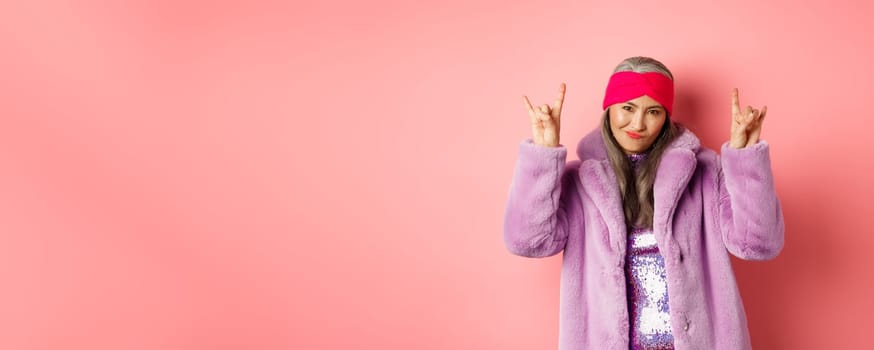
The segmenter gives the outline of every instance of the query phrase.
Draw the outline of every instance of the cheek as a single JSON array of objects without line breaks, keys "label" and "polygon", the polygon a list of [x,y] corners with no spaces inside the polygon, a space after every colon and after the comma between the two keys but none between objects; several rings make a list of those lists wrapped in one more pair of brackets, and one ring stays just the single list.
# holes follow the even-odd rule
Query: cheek
[{"label": "cheek", "polygon": [[665,118],[663,115],[662,117],[656,118],[651,118],[648,123],[647,128],[650,130],[655,130],[657,134],[658,133],[657,131],[661,130],[661,129],[665,122]]},{"label": "cheek", "polygon": [[611,109],[609,115],[610,129],[613,135],[618,141],[622,139],[619,136],[621,131],[621,127],[625,124],[623,124],[621,115],[619,111]]},{"label": "cheek", "polygon": [[628,123],[629,118],[626,114],[624,110],[616,108],[610,111],[610,119],[611,125],[618,128],[623,126]]},{"label": "cheek", "polygon": [[653,130],[653,131],[650,135],[649,134],[650,138],[649,142],[651,143],[655,141],[655,140],[658,136],[665,122],[665,118],[661,118],[659,119],[654,118],[651,122],[647,123],[647,127],[649,130]]}]

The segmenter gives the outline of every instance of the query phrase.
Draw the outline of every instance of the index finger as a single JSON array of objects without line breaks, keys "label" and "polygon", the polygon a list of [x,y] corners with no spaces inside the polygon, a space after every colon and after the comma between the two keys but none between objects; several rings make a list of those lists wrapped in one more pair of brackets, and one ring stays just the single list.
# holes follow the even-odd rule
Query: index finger
[{"label": "index finger", "polygon": [[563,103],[564,97],[565,97],[566,85],[565,83],[561,83],[560,87],[560,91],[559,94],[554,103],[553,110],[555,111],[556,115],[560,115]]},{"label": "index finger", "polygon": [[738,90],[737,88],[733,88],[732,93],[732,111],[733,115],[740,113],[740,108],[738,94]]},{"label": "index finger", "polygon": [[527,97],[528,96],[523,95],[523,101],[528,110],[529,114],[533,116],[535,112],[530,102]]}]

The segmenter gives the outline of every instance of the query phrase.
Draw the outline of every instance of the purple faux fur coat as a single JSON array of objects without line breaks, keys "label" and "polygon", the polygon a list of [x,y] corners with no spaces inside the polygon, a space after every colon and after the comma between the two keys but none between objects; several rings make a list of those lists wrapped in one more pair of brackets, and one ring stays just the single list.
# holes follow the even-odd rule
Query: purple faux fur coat
[{"label": "purple faux fur coat", "polygon": [[[783,215],[773,182],[768,143],[763,140],[747,148],[735,149],[723,143],[720,155],[703,146],[692,132],[678,123],[681,133],[663,153],[654,185],[654,210],[653,229],[665,263],[671,323],[676,349],[747,349],[751,346],[745,313],[728,254],[747,260],[767,260],[776,257],[782,249],[784,241]],[[505,210],[503,237],[506,248],[513,254],[533,258],[548,257],[563,251],[560,290],[559,350],[582,349],[628,349],[629,319],[627,308],[624,268],[626,249],[626,228],[619,189],[602,140],[600,129],[596,128],[578,142],[578,160],[566,162],[567,148],[563,145],[551,147],[535,145],[530,138],[521,142]]]}]

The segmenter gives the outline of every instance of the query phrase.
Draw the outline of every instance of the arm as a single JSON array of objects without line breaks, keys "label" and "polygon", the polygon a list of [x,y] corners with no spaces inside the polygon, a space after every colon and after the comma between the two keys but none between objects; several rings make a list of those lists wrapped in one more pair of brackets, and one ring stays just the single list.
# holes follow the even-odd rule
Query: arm
[{"label": "arm", "polygon": [[536,145],[530,138],[519,143],[518,156],[509,190],[509,195],[505,210],[503,233],[504,244],[511,253],[522,256],[536,258],[552,256],[564,249],[568,235],[568,216],[566,210],[568,202],[573,194],[573,175],[578,171],[574,165],[566,164],[567,148],[562,145],[555,147]]},{"label": "arm", "polygon": [[723,240],[729,252],[741,259],[750,260],[769,260],[777,256],[784,246],[784,224],[780,202],[775,191],[769,154],[769,145],[764,139],[756,143],[742,148],[729,147],[729,142],[724,143],[721,148],[721,155],[718,159],[718,169],[717,220]]}]

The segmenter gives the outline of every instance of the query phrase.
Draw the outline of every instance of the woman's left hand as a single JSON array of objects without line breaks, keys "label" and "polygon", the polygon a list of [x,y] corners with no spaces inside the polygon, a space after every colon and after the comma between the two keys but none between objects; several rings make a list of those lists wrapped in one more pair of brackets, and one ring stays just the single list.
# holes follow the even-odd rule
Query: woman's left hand
[{"label": "woman's left hand", "polygon": [[738,89],[734,88],[732,92],[732,117],[730,146],[734,148],[742,148],[753,145],[758,142],[762,124],[767,110],[767,106],[763,106],[761,111],[748,106],[741,111],[738,96]]}]

